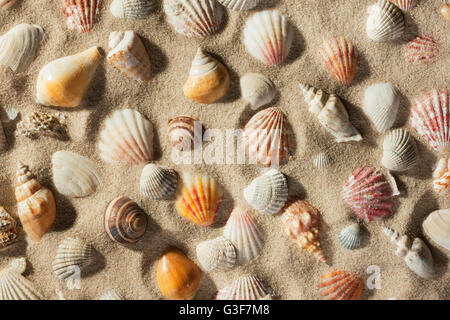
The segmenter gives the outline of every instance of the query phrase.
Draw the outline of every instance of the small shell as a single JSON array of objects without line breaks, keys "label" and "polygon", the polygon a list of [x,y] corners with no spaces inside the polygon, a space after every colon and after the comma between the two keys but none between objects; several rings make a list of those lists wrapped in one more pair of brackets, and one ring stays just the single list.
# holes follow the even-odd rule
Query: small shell
[{"label": "small shell", "polygon": [[52,265],[54,274],[63,280],[74,277],[80,277],[83,270],[93,262],[94,258],[92,246],[79,239],[71,238],[67,238],[61,242],[58,248],[57,253]]},{"label": "small shell", "polygon": [[204,131],[202,123],[198,120],[188,116],[178,116],[178,117],[171,119],[168,124],[167,134],[169,143],[175,148],[181,151],[189,151],[194,149],[202,144],[203,138],[203,131]]},{"label": "small shell", "polygon": [[140,190],[141,194],[152,200],[160,200],[167,199],[173,196],[177,188],[178,180],[178,175],[176,171],[166,167],[158,166],[154,164],[147,164],[142,171],[140,179]]},{"label": "small shell", "polygon": [[450,209],[444,209],[432,212],[424,221],[422,225],[425,235],[430,238],[433,242],[442,247],[450,251]]},{"label": "small shell", "polygon": [[395,129],[386,135],[383,142],[383,151],[382,162],[383,166],[390,170],[395,171],[405,171],[410,169],[414,167],[417,161],[417,152],[415,144],[414,139],[411,134],[407,131],[403,129]]},{"label": "small shell", "polygon": [[265,1],[261,0],[218,0],[221,4],[229,9],[236,11],[244,11],[253,9],[255,7],[261,3]]},{"label": "small shell", "polygon": [[386,0],[378,0],[378,2],[368,8],[369,15],[366,26],[366,32],[369,38],[374,41],[381,42],[395,40],[403,36],[405,29],[404,17],[401,11],[398,7]]},{"label": "small shell", "polygon": [[284,175],[276,169],[271,169],[264,174],[254,179],[249,186],[244,189],[244,196],[247,202],[255,209],[264,214],[274,215],[280,212],[286,202],[288,194],[288,190],[287,181]]},{"label": "small shell", "polygon": [[357,275],[353,273],[345,271],[334,271],[334,272],[324,275],[323,274],[321,278],[322,280],[319,286],[321,290],[321,295],[325,297],[330,300],[358,300],[362,294],[364,287],[364,280]]},{"label": "small shell", "polygon": [[407,43],[404,48],[404,53],[407,61],[413,64],[417,65],[430,63],[434,61],[439,51],[439,48],[434,38],[430,36],[419,36]]},{"label": "small shell", "polygon": [[349,249],[352,250],[360,248],[362,244],[364,239],[364,235],[359,224],[358,223],[354,223],[342,229],[339,234],[338,237],[339,242],[343,248]]},{"label": "small shell", "polygon": [[156,0],[113,0],[110,7],[111,12],[115,17],[123,19],[138,20],[145,19],[150,13],[152,11],[156,8],[157,4]]},{"label": "small shell", "polygon": [[108,291],[98,300],[126,300],[126,299],[120,292],[115,289],[112,289]]},{"label": "small shell", "polygon": [[6,249],[10,247],[17,242],[18,238],[17,222],[4,208],[0,206],[0,251]]},{"label": "small shell", "polygon": [[333,160],[329,154],[325,151],[320,153],[319,153],[313,162],[315,167],[319,169],[322,169],[327,167],[333,164],[334,161]]},{"label": "small shell", "polygon": [[255,110],[262,106],[266,105],[273,101],[276,95],[276,89],[272,81],[261,74],[255,73],[248,73],[241,77],[240,82],[240,86],[241,90],[242,98],[249,102],[252,109]]},{"label": "small shell", "polygon": [[232,269],[236,263],[236,250],[232,243],[224,237],[220,235],[220,237],[210,240],[199,243],[196,248],[197,257],[201,266],[204,270],[209,272],[216,271],[224,271]]},{"label": "small shell", "polygon": [[25,258],[17,258],[12,260],[9,266],[4,268],[0,272],[0,301],[13,300],[42,300],[45,298],[43,296],[36,287],[35,284],[25,278],[21,274],[25,271],[26,267],[26,262]]},{"label": "small shell", "polygon": [[17,125],[16,136],[24,136],[31,139],[36,139],[40,136],[47,136],[55,138],[61,140],[68,140],[67,127],[65,121],[65,117],[63,114],[57,115],[59,116],[49,114],[45,112],[33,111],[25,116]]},{"label": "small shell", "polygon": [[97,22],[103,0],[61,0],[62,8],[62,14],[66,17],[67,21],[67,25],[70,30],[76,29],[81,32],[89,32],[93,27],[96,22]]},{"label": "small shell", "polygon": [[17,0],[0,0],[0,9],[7,10],[11,9],[15,4],[16,4]]},{"label": "small shell", "polygon": [[434,189],[438,194],[442,196],[446,196],[450,195],[450,158],[441,158],[438,162],[436,168],[433,173],[433,185]]},{"label": "small shell", "polygon": [[416,4],[416,1],[418,0],[389,0],[390,2],[394,4],[401,9],[407,11],[413,8]]},{"label": "small shell", "polygon": [[248,212],[240,208],[235,208],[231,213],[223,232],[223,236],[229,240],[230,240],[236,249],[237,257],[236,261],[239,266],[247,263],[254,258],[259,255],[264,245],[264,237],[260,229]]},{"label": "small shell", "polygon": [[445,3],[447,4],[442,5],[440,11],[441,15],[447,20],[450,20],[450,3]]},{"label": "small shell", "polygon": [[236,280],[229,286],[219,290],[215,298],[217,300],[267,300],[271,298],[267,290],[256,276],[244,276]]},{"label": "small shell", "polygon": [[270,66],[277,65],[281,65],[286,59],[289,53],[294,37],[293,30],[287,19],[287,17],[279,14],[277,10],[266,10],[253,14],[247,21],[243,32],[244,38],[244,44],[248,53],[256,59]]}]

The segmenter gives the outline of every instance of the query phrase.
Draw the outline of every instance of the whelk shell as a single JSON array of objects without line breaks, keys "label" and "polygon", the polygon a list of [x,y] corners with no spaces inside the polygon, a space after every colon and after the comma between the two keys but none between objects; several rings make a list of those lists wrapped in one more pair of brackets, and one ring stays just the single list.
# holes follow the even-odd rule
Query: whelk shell
[{"label": "whelk shell", "polygon": [[229,286],[219,290],[215,298],[217,300],[271,300],[271,297],[267,290],[257,276],[244,276],[236,280]]},{"label": "whelk shell", "polygon": [[55,138],[61,140],[68,140],[67,127],[65,121],[65,116],[62,114],[57,115],[52,115],[45,112],[34,111],[25,116],[17,125],[16,136],[24,136],[31,139],[36,139],[40,136],[47,136]]},{"label": "whelk shell", "polygon": [[418,0],[389,0],[390,2],[394,4],[401,9],[407,11],[414,7],[416,5],[416,1]]},{"label": "whelk shell", "polygon": [[410,169],[414,167],[417,161],[417,152],[415,144],[414,139],[411,134],[407,130],[401,129],[396,129],[388,133],[385,137],[383,143],[383,151],[382,162],[383,166],[390,170],[395,171],[405,171]]},{"label": "whelk shell", "polygon": [[167,134],[169,143],[175,148],[181,151],[189,151],[195,149],[201,145],[203,140],[203,131],[204,131],[202,123],[198,120],[188,116],[179,116],[170,120],[168,124]]},{"label": "whelk shell", "polygon": [[6,249],[10,247],[17,242],[18,238],[18,233],[16,220],[2,207],[0,205],[0,251]]},{"label": "whelk shell", "polygon": [[353,273],[346,271],[335,271],[328,274],[322,275],[321,278],[322,280],[319,286],[321,290],[321,295],[325,297],[330,300],[358,300],[362,294],[364,289],[364,280],[357,275]]},{"label": "whelk shell", "polygon": [[425,235],[430,238],[433,242],[442,247],[450,251],[450,209],[443,209],[434,211],[425,219],[422,225]]},{"label": "whelk shell", "polygon": [[403,14],[399,8],[387,0],[378,0],[378,2],[368,8],[369,16],[366,25],[366,32],[369,38],[378,42],[382,42],[394,40],[402,37],[405,30],[405,26]]},{"label": "whelk shell", "polygon": [[417,65],[430,63],[434,61],[439,51],[438,45],[434,38],[430,36],[419,36],[407,43],[404,48],[404,53],[407,61]]},{"label": "whelk shell", "polygon": [[177,188],[178,180],[178,175],[176,171],[172,169],[166,167],[160,166],[153,164],[147,164],[143,169],[141,174],[140,181],[140,190],[141,194],[152,200],[160,200],[167,199],[174,195]]},{"label": "whelk shell", "polygon": [[436,168],[433,173],[433,185],[434,189],[439,195],[446,196],[450,195],[450,158],[446,157],[447,158],[441,158],[438,162]]},{"label": "whelk shell", "polygon": [[2,9],[6,10],[10,9],[16,4],[17,0],[0,0],[0,9]]},{"label": "whelk shell", "polygon": [[67,279],[78,278],[81,276],[81,272],[89,265],[93,262],[94,258],[93,249],[91,245],[79,239],[71,238],[67,238],[60,243],[54,260],[52,266],[54,274],[63,280]]},{"label": "whelk shell", "polygon": [[145,19],[150,13],[150,12],[154,10],[157,5],[156,0],[113,0],[110,7],[110,10],[113,15],[118,18],[125,19],[138,20]]},{"label": "whelk shell", "polygon": [[204,241],[198,244],[196,248],[197,257],[200,264],[204,270],[209,272],[216,271],[224,271],[232,269],[236,263],[236,250],[233,244],[229,240],[222,236],[211,240]]},{"label": "whelk shell", "polygon": [[273,101],[276,95],[276,89],[272,81],[261,74],[255,73],[248,73],[240,78],[240,86],[241,90],[242,98],[249,102],[252,109],[255,110],[262,106],[266,105]]},{"label": "whelk shell", "polygon": [[341,230],[338,236],[338,240],[342,247],[348,249],[352,250],[360,248],[362,244],[364,239],[364,235],[359,224],[358,223],[354,223],[346,227]]},{"label": "whelk shell", "polygon": [[126,300],[126,298],[117,290],[113,288],[105,293],[99,300]]},{"label": "whelk shell", "polygon": [[322,169],[327,167],[333,164],[334,161],[333,160],[329,154],[325,151],[320,153],[319,153],[313,162],[315,167],[319,169]]},{"label": "whelk shell", "polygon": [[264,1],[262,0],[218,0],[222,5],[232,10],[237,11],[251,10],[252,9]]},{"label": "whelk shell", "polygon": [[0,301],[11,300],[40,300],[44,299],[43,295],[39,291],[35,285],[35,284],[28,280],[21,275],[25,272],[26,266],[26,262],[25,258],[14,258],[8,266],[0,270]]},{"label": "whelk shell", "polygon": [[60,0],[62,5],[62,14],[66,17],[67,21],[67,25],[70,30],[76,29],[81,32],[89,32],[97,21],[100,11],[103,0]]}]

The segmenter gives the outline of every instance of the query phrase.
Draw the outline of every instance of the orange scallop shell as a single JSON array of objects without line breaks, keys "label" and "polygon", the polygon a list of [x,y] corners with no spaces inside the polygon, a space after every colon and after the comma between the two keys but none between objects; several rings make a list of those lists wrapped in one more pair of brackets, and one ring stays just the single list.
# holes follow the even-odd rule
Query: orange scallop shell
[{"label": "orange scallop shell", "polygon": [[357,275],[353,273],[345,271],[335,271],[328,274],[322,275],[322,281],[319,286],[319,289],[321,289],[321,295],[328,298],[330,300],[358,300],[362,294],[364,287],[364,280]]}]

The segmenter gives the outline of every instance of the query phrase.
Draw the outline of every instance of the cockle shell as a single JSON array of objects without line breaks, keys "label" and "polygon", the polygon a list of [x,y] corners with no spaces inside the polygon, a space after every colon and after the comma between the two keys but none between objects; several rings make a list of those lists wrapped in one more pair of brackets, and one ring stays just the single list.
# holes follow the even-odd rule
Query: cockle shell
[{"label": "cockle shell", "polygon": [[366,32],[369,38],[374,41],[381,42],[395,40],[401,37],[405,30],[405,26],[403,14],[399,8],[387,0],[378,0],[378,2],[368,8],[369,16],[366,25]]},{"label": "cockle shell", "polygon": [[224,229],[223,236],[229,240],[230,240],[236,249],[237,257],[236,261],[237,265],[242,265],[247,263],[260,254],[264,245],[264,237],[262,232],[259,227],[254,221],[251,215],[245,210],[241,208],[235,208],[231,213]]},{"label": "cockle shell", "polygon": [[236,263],[236,250],[233,244],[229,240],[222,236],[211,240],[204,241],[198,244],[196,248],[197,257],[200,264],[204,270],[209,272],[216,271],[224,271],[232,269]]},{"label": "cockle shell", "polygon": [[450,3],[446,3],[441,6],[440,11],[441,15],[447,20],[450,20]]},{"label": "cockle shell", "polygon": [[63,107],[75,107],[79,105],[88,88],[102,57],[97,47],[92,47],[82,52],[74,55],[64,57],[53,61],[44,66],[41,70],[37,79],[36,94],[36,102],[46,106]]},{"label": "cockle shell", "polygon": [[434,38],[430,36],[419,36],[407,43],[404,48],[404,53],[407,61],[416,65],[425,64],[433,62],[436,58],[439,51],[438,45]]},{"label": "cockle shell", "polygon": [[334,94],[329,94],[319,89],[304,84],[300,84],[300,88],[306,102],[309,106],[309,111],[317,117],[322,126],[335,137],[337,142],[358,141],[362,140],[360,133],[354,128],[350,122],[348,114],[345,107],[339,97]]},{"label": "cockle shell", "polygon": [[123,19],[138,20],[144,19],[155,9],[157,5],[156,0],[113,0],[110,7],[111,12],[115,17]]},{"label": "cockle shell", "polygon": [[219,290],[215,298],[217,300],[271,300],[271,297],[267,290],[261,282],[258,277],[254,276],[245,276],[237,279],[231,285]]},{"label": "cockle shell", "polygon": [[264,214],[269,214],[274,215],[280,212],[286,202],[288,195],[288,189],[286,177],[282,173],[275,169],[271,169],[259,177],[255,178],[244,190],[244,196],[247,202],[255,209]]},{"label": "cockle shell", "polygon": [[266,10],[253,14],[247,21],[243,33],[243,39],[247,52],[256,59],[270,66],[282,64],[286,59],[289,53],[293,41],[294,35],[292,27],[289,23],[287,17],[279,14],[277,10]]},{"label": "cockle shell", "polygon": [[62,14],[66,17],[67,21],[67,25],[70,30],[76,29],[81,32],[89,32],[93,27],[96,22],[97,22],[103,0],[61,0],[62,6]]},{"label": "cockle shell", "polygon": [[329,154],[325,151],[320,153],[319,153],[313,162],[315,167],[319,169],[322,169],[327,167],[333,164],[333,160]]},{"label": "cockle shell", "polygon": [[17,73],[26,71],[37,55],[40,45],[40,43],[44,35],[44,31],[41,26],[28,24],[23,23],[16,26],[2,36],[0,38],[0,65],[2,65],[10,67],[12,71]]},{"label": "cockle shell", "polygon": [[17,203],[17,211],[24,230],[33,241],[39,242],[43,236],[50,228],[55,220],[56,212],[56,206],[53,194],[49,189],[43,187],[26,165],[25,165],[20,162],[18,164],[18,170],[16,174],[18,183],[15,191],[15,195]]},{"label": "cockle shell", "polygon": [[241,92],[243,99],[249,102],[252,109],[255,110],[262,106],[266,105],[273,101],[276,95],[276,89],[272,81],[261,74],[255,73],[248,73],[240,78],[240,84]]},{"label": "cockle shell", "polygon": [[199,48],[190,68],[189,75],[183,87],[184,95],[190,99],[199,103],[206,104],[211,104],[222,98],[227,92],[230,86],[230,76],[228,71],[224,65],[207,53],[201,48]]},{"label": "cockle shell", "polygon": [[218,0],[222,5],[232,10],[237,11],[241,11],[250,10],[257,6],[258,5],[264,1],[262,0]]},{"label": "cockle shell", "polygon": [[401,129],[396,129],[388,133],[385,137],[383,143],[383,151],[382,162],[383,166],[390,170],[395,171],[405,171],[410,169],[415,166],[417,159],[417,151],[414,139],[411,134],[407,130]]},{"label": "cockle shell", "polygon": [[0,0],[0,9],[2,9],[6,10],[10,9],[16,4],[17,0]]},{"label": "cockle shell", "polygon": [[203,139],[203,133],[204,131],[202,123],[198,120],[188,116],[179,116],[170,120],[168,124],[167,134],[169,143],[175,148],[181,151],[189,151],[201,146]]},{"label": "cockle shell", "polygon": [[126,299],[119,291],[115,289],[112,289],[108,291],[98,300],[126,300]]},{"label": "cockle shell", "polygon": [[100,182],[100,175],[94,162],[87,158],[75,153],[68,151],[58,151],[53,154],[52,159],[53,180],[58,191],[62,194],[71,197],[84,197],[94,193]]},{"label": "cockle shell", "polygon": [[394,4],[401,9],[407,11],[414,7],[416,5],[416,1],[418,0],[389,0],[390,2]]},{"label": "cockle shell", "polygon": [[94,255],[92,246],[82,240],[74,238],[67,238],[60,243],[55,257],[52,266],[54,274],[63,280],[75,277],[79,278],[83,270],[92,263],[94,259]]},{"label": "cockle shell", "polygon": [[35,285],[35,284],[28,280],[21,275],[25,272],[26,266],[26,262],[25,258],[16,258],[11,261],[10,265],[0,270],[0,301],[13,300],[40,300],[44,299],[43,295],[39,291]]},{"label": "cockle shell", "polygon": [[18,238],[18,233],[16,220],[2,207],[0,205],[0,251],[6,249],[10,247],[17,242]]},{"label": "cockle shell", "polygon": [[16,132],[16,136],[24,136],[31,139],[36,139],[40,136],[47,136],[55,138],[61,140],[68,140],[67,127],[65,121],[65,115],[61,114],[57,115],[53,115],[45,112],[34,111],[22,118],[22,120],[18,123]]},{"label": "cockle shell", "polygon": [[430,238],[433,242],[442,247],[450,251],[450,209],[443,209],[434,211],[425,219],[422,225],[425,235]]},{"label": "cockle shell", "polygon": [[109,163],[120,163],[130,165],[136,165],[150,162],[153,157],[153,141],[154,139],[153,126],[150,121],[145,118],[142,114],[135,110],[131,109],[123,109],[114,111],[106,120],[103,129],[100,133],[100,138],[98,144],[98,148],[100,152],[100,157],[105,161]]},{"label": "cockle shell", "polygon": [[441,89],[443,90],[433,89],[430,91],[424,91],[421,98],[415,98],[415,104],[412,106],[410,118],[411,126],[416,130],[418,134],[422,136],[435,151],[442,155],[448,154],[450,151],[450,115],[449,100],[450,96],[447,88]]},{"label": "cockle shell", "polygon": [[446,157],[440,159],[433,173],[433,185],[434,189],[438,194],[442,196],[446,196],[450,195],[450,158]]},{"label": "cockle shell", "polygon": [[346,227],[341,230],[338,236],[338,240],[342,247],[348,249],[352,250],[360,248],[362,244],[364,239],[364,235],[359,224],[358,223],[354,223]]},{"label": "cockle shell", "polygon": [[166,299],[175,300],[191,300],[195,297],[201,278],[201,269],[180,250],[174,247],[167,248],[159,259],[156,273],[157,283],[162,294]]},{"label": "cockle shell", "polygon": [[167,16],[167,20],[177,32],[188,37],[198,37],[202,38],[208,36],[214,35],[219,29],[223,15],[223,8],[214,0],[164,0],[163,5],[164,11]]},{"label": "cockle shell", "polygon": [[193,175],[189,173],[183,173],[183,185],[181,191],[176,199],[175,206],[179,214],[194,223],[200,226],[209,226],[213,224],[220,206],[223,195],[222,191],[217,184],[216,180],[205,175]]},{"label": "cockle shell", "polygon": [[138,35],[132,31],[117,31],[111,33],[109,37],[109,46],[111,50],[108,54],[107,59],[109,63],[129,77],[140,81],[147,82],[151,80],[151,66],[149,56],[143,43]]},{"label": "cockle shell", "polygon": [[175,192],[177,188],[178,180],[178,175],[175,170],[153,164],[147,164],[142,171],[140,179],[140,190],[141,194],[152,200],[161,200],[170,198]]},{"label": "cockle shell", "polygon": [[357,275],[353,273],[346,271],[335,271],[328,274],[322,275],[321,278],[322,280],[319,286],[321,290],[321,295],[325,297],[330,300],[358,300],[362,294],[364,289],[364,280]]},{"label": "cockle shell", "polygon": [[368,222],[380,220],[391,214],[394,206],[394,202],[392,198],[393,193],[387,180],[383,173],[375,167],[369,167],[363,166],[353,172],[346,182],[343,188],[343,199],[357,217]]},{"label": "cockle shell", "polygon": [[334,37],[329,40],[326,40],[318,49],[319,54],[323,62],[325,67],[331,75],[341,83],[345,85],[350,85],[354,79],[356,75],[358,61],[358,57],[352,42],[341,36],[342,37]]},{"label": "cockle shell", "polygon": [[250,162],[267,166],[278,166],[286,161],[290,151],[291,139],[292,132],[291,132],[285,115],[281,109],[277,107],[272,107],[262,110],[255,114],[247,123],[244,128],[243,136],[246,148],[248,149]]}]

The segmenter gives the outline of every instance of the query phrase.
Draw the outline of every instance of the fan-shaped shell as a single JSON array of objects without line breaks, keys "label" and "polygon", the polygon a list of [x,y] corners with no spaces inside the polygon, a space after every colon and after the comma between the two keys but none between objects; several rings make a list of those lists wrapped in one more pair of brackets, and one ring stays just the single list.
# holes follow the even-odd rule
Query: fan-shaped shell
[{"label": "fan-shaped shell", "polygon": [[407,11],[414,7],[416,5],[416,1],[418,0],[389,0],[390,2],[394,4],[401,9]]},{"label": "fan-shaped shell", "polygon": [[382,162],[383,166],[390,170],[397,171],[405,171],[410,169],[415,166],[417,159],[417,152],[414,140],[411,134],[407,131],[403,129],[395,129],[387,134],[384,139],[383,144],[383,151]]},{"label": "fan-shaped shell", "polygon": [[322,275],[322,280],[319,286],[321,290],[321,295],[325,297],[330,300],[358,300],[362,294],[364,287],[364,280],[357,275],[353,273],[346,271],[335,271],[328,274]]},{"label": "fan-shaped shell", "polygon": [[258,5],[264,1],[262,0],[218,0],[221,4],[229,9],[236,11],[241,11],[250,10],[257,6]]},{"label": "fan-shaped shell", "polygon": [[126,300],[126,299],[119,291],[115,289],[112,289],[108,291],[99,299],[102,300]]},{"label": "fan-shaped shell", "polygon": [[130,109],[115,110],[107,119],[103,129],[100,133],[100,139],[98,143],[98,148],[100,151],[100,157],[105,161],[111,163],[120,163],[130,165],[135,165],[151,161],[153,157],[153,141],[154,139],[153,126],[140,112]]},{"label": "fan-shaped shell", "polygon": [[450,209],[445,209],[441,210],[433,211],[424,221],[422,225],[425,235],[430,238],[433,242],[442,247],[450,251]]},{"label": "fan-shaped shell", "polygon": [[203,140],[203,131],[204,131],[202,123],[198,120],[188,116],[179,116],[170,120],[168,124],[167,134],[169,143],[175,148],[181,151],[189,151],[201,145]]},{"label": "fan-shaped shell", "polygon": [[320,153],[319,153],[313,162],[315,167],[319,169],[322,169],[327,167],[333,164],[333,160],[329,154],[325,151]]},{"label": "fan-shaped shell", "polygon": [[236,263],[236,250],[232,243],[229,240],[222,236],[211,240],[204,241],[198,244],[196,248],[197,257],[200,264],[204,270],[209,272],[216,271],[224,271],[232,269]]},{"label": "fan-shaped shell", "polygon": [[154,10],[157,5],[156,0],[113,0],[110,7],[111,12],[115,17],[123,19],[138,20],[145,19],[150,13],[150,12]]},{"label": "fan-shaped shell", "polygon": [[354,223],[346,227],[341,230],[338,236],[338,240],[341,246],[344,248],[352,250],[360,248],[362,244],[364,239],[364,235],[359,224],[358,223]]},{"label": "fan-shaped shell", "polygon": [[264,237],[262,232],[249,213],[243,209],[239,208],[235,208],[231,213],[223,232],[223,236],[229,240],[230,240],[236,249],[237,257],[236,263],[241,265],[247,263],[254,258],[259,255],[264,245]]},{"label": "fan-shaped shell", "polygon": [[273,101],[276,95],[276,89],[272,81],[261,74],[255,73],[248,73],[241,77],[240,82],[240,86],[241,90],[242,98],[249,102],[252,109],[255,110],[262,106],[266,105]]},{"label": "fan-shaped shell", "polygon": [[0,205],[0,251],[6,249],[10,247],[17,242],[18,238],[18,233],[16,220],[2,207]]},{"label": "fan-shaped shell", "polygon": [[247,52],[256,59],[268,65],[280,65],[285,61],[289,53],[293,40],[294,36],[292,27],[289,23],[287,17],[279,14],[277,10],[267,10],[253,14],[247,21],[243,33],[243,39]]},{"label": "fan-shaped shell", "polygon": [[442,5],[440,11],[441,15],[447,20],[450,20],[450,3],[446,3]]},{"label": "fan-shaped shell", "polygon": [[147,164],[142,171],[140,179],[140,190],[141,194],[152,200],[161,200],[170,198],[175,192],[177,188],[178,180],[178,175],[176,171],[172,169],[166,167],[160,166],[153,164]]},{"label": "fan-shaped shell", "polygon": [[82,240],[74,238],[67,238],[60,243],[55,257],[52,266],[54,274],[63,280],[73,277],[79,277],[84,269],[94,261],[94,255],[92,246]]},{"label": "fan-shaped shell", "polygon": [[216,300],[267,300],[272,299],[267,291],[267,290],[261,282],[258,277],[254,276],[245,276],[237,279],[229,286],[219,290],[216,296]]},{"label": "fan-shaped shell", "polygon": [[97,22],[103,0],[61,0],[62,8],[62,14],[66,17],[67,21],[67,25],[70,30],[76,29],[81,32],[89,32],[93,27],[96,22]]},{"label": "fan-shaped shell", "polygon": [[439,195],[446,196],[450,195],[450,158],[446,157],[440,159],[433,173],[433,185],[434,189]]},{"label": "fan-shaped shell", "polygon": [[438,45],[434,38],[430,36],[419,36],[407,43],[404,48],[404,53],[407,61],[411,63],[416,65],[425,64],[433,62],[436,58],[439,51]]},{"label": "fan-shaped shell", "polygon": [[405,30],[405,26],[403,14],[399,8],[387,0],[378,0],[378,2],[368,8],[369,16],[366,25],[366,32],[369,38],[373,40],[373,41],[382,42],[394,40],[402,37]]},{"label": "fan-shaped shell", "polygon": [[43,295],[39,291],[33,283],[21,275],[26,269],[26,262],[25,258],[15,258],[10,264],[10,265],[0,270],[0,301],[11,300],[39,300],[44,299]]},{"label": "fan-shaped shell", "polygon": [[2,9],[6,10],[10,9],[16,4],[17,0],[0,0],[0,9]]}]

